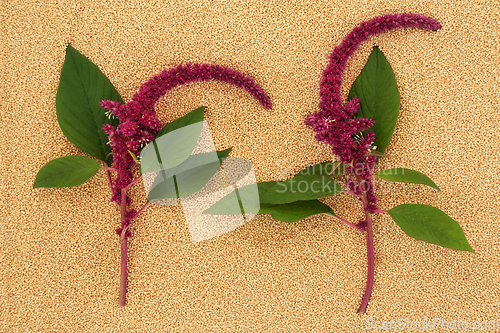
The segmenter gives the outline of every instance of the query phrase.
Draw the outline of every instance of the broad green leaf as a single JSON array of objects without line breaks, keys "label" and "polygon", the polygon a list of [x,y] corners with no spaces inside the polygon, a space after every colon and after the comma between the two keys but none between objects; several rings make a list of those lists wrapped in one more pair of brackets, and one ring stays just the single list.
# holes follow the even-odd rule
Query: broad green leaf
[{"label": "broad green leaf", "polygon": [[343,190],[338,183],[327,176],[313,175],[299,175],[282,182],[280,181],[275,181],[263,183],[258,183],[260,202],[270,204],[282,204],[302,200],[310,200],[335,195]]},{"label": "broad green leaf", "polygon": [[195,123],[202,122],[203,120],[205,107],[203,106],[190,112],[184,116],[173,121],[165,125],[154,137],[157,138],[163,135],[178,129]]},{"label": "broad green leaf", "polygon": [[295,201],[290,203],[277,205],[273,204],[261,204],[260,207],[259,213],[271,213],[272,217],[277,220],[284,222],[295,222],[310,216],[322,213],[327,213],[335,215],[331,208],[327,205],[323,203],[316,199],[316,200]]},{"label": "broad green leaf", "polygon": [[[148,195],[148,200],[174,198],[183,197],[196,192],[205,186],[217,171],[225,157],[229,153],[230,149],[220,152],[215,152],[192,155],[185,161],[179,165],[173,168],[160,171],[152,185]],[[219,159],[220,155],[223,158]]]},{"label": "broad green leaf", "polygon": [[452,219],[444,212],[432,206],[421,204],[403,204],[388,210],[388,213],[406,234],[411,237],[448,248],[458,250],[474,252],[466,239],[462,229],[457,222]]},{"label": "broad green leaf", "polygon": [[[337,194],[343,190],[338,183],[330,178],[325,176],[315,175],[299,175],[284,181],[274,181],[257,183],[258,193],[259,200],[261,204],[283,204],[297,201],[317,199]],[[254,184],[239,188],[241,194],[243,190],[243,196],[247,187],[253,187]]]},{"label": "broad green leaf", "polygon": [[219,200],[219,201],[203,212],[203,214],[228,215],[250,213],[259,213],[260,208],[259,197],[259,189],[256,183],[244,186],[233,191]]},{"label": "broad green leaf", "polygon": [[141,173],[149,172],[168,169],[176,166],[187,160],[193,151],[197,143],[199,137],[202,130],[203,122],[198,122],[174,130],[167,133],[156,139],[143,148],[141,152]]},{"label": "broad green leaf", "polygon": [[[241,211],[238,200],[238,194],[244,207],[245,212],[259,213],[262,205],[267,204],[266,209],[271,209],[271,205],[279,205],[286,204],[298,201],[312,200],[337,194],[342,191],[339,184],[327,176],[313,175],[299,175],[283,182],[275,181],[265,182],[244,186],[235,191],[224,197],[204,212],[204,214],[237,214]],[[306,211],[305,204],[296,204],[301,207]],[[274,213],[279,214],[277,207]]]},{"label": "broad green leaf", "polygon": [[96,160],[83,156],[74,155],[76,156],[67,156],[55,159],[50,161],[39,170],[33,185],[33,188],[37,188],[41,187],[45,188],[62,187],[70,187],[80,185],[94,175],[100,169],[100,165]]},{"label": "broad green leaf", "polygon": [[353,84],[347,99],[350,100],[357,96],[360,100],[360,108],[355,116],[359,118],[372,118],[375,123],[370,129],[375,133],[375,140],[374,144],[379,152],[383,153],[387,147],[394,131],[399,113],[400,98],[396,81],[392,68],[383,54],[377,46],[375,46],[369,58],[367,63]]},{"label": "broad green leaf", "polygon": [[394,181],[410,183],[421,184],[427,185],[432,187],[438,190],[440,190],[438,186],[427,176],[417,171],[411,169],[399,168],[393,168],[389,169],[386,169],[378,172],[376,175],[381,178],[388,181]]},{"label": "broad green leaf", "polygon": [[56,109],[58,121],[62,131],[67,138],[81,150],[103,161],[111,150],[108,144],[108,138],[102,127],[107,123],[112,125],[116,128],[119,119],[108,119],[105,114],[106,110],[100,107],[99,103],[103,100],[111,100],[123,103],[122,99],[112,84],[96,65],[68,44],[66,51],[66,57],[62,67],[60,81],[56,97]]}]

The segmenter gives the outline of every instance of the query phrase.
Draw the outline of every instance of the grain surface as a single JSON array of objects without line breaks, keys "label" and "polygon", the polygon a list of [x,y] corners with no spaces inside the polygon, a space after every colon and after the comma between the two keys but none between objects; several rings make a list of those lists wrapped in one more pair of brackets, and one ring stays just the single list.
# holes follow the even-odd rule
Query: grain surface
[{"label": "grain surface", "polygon": [[[6,0],[1,2],[1,134],[0,323],[1,332],[365,332],[367,319],[420,321],[435,318],[473,322],[500,319],[500,203],[499,199],[500,125],[500,4],[490,0],[279,1],[275,0],[107,1]],[[407,237],[388,216],[377,216],[374,221],[375,243],[375,285],[367,314],[356,315],[365,287],[366,271],[365,239],[361,234],[326,217],[312,217],[294,224],[281,223],[264,214],[229,233],[207,241],[192,243],[181,206],[151,206],[134,222],[129,247],[129,282],[126,308],[118,308],[119,272],[119,242],[114,230],[119,224],[119,213],[110,198],[106,177],[103,171],[79,187],[59,189],[32,189],[37,171],[52,158],[83,153],[66,139],[57,123],[55,99],[67,42],[88,57],[107,75],[126,102],[148,78],[181,63],[200,62],[225,65],[251,76],[270,96],[274,109],[265,111],[247,92],[220,82],[193,83],[173,89],[157,105],[158,118],[167,123],[204,104],[216,149],[234,148],[230,156],[252,160],[258,182],[285,179],[303,167],[329,159],[328,148],[315,142],[312,130],[303,124],[304,116],[318,109],[318,85],[331,51],[354,26],[375,16],[405,12],[424,14],[438,20],[444,26],[441,31],[399,30],[372,37],[363,44],[347,64],[342,91],[345,97],[375,44],[381,48],[394,70],[401,96],[400,116],[383,167],[405,167],[427,173],[443,191],[420,185],[380,183],[379,204],[385,210],[402,203],[425,203],[441,208],[460,224],[475,253],[453,251]],[[340,216],[355,222],[361,218],[360,204],[345,195],[326,200]],[[133,205],[140,208],[145,201],[144,188],[138,185],[132,189]]]}]

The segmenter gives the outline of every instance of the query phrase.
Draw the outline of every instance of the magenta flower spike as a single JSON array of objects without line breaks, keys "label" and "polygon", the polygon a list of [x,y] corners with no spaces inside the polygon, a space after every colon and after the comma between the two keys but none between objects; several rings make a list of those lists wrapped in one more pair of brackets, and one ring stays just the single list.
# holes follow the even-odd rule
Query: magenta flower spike
[{"label": "magenta flower spike", "polygon": [[374,125],[373,119],[359,118],[354,118],[359,108],[359,98],[355,97],[344,105],[342,103],[340,92],[342,74],[348,59],[354,53],[358,46],[370,36],[398,28],[416,27],[421,29],[436,30],[441,28],[440,22],[417,14],[397,14],[377,17],[373,19],[362,23],[353,29],[331,53],[329,62],[323,73],[320,83],[320,98],[319,111],[306,116],[305,124],[312,126],[317,141],[330,145],[333,153],[342,162],[348,166],[347,170],[355,179],[348,178],[346,183],[350,192],[359,197],[362,202],[365,213],[365,220],[359,224],[366,228],[368,268],[366,291],[361,305],[358,312],[365,312],[369,301],[373,285],[374,275],[373,236],[371,215],[380,211],[376,204],[376,199],[371,181],[373,167],[377,158],[371,151],[375,135],[372,131],[368,131],[360,138],[359,134]]},{"label": "magenta flower spike", "polygon": [[127,209],[127,205],[131,203],[131,199],[127,195],[127,189],[141,178],[133,179],[132,172],[137,163],[134,157],[139,155],[139,150],[146,144],[154,140],[156,134],[162,127],[162,122],[157,118],[154,108],[155,104],[165,93],[179,85],[197,81],[216,80],[232,84],[244,89],[257,99],[264,108],[271,109],[271,103],[268,97],[260,87],[256,84],[254,80],[236,70],[218,65],[202,64],[188,64],[165,70],[150,79],[140,87],[138,92],[133,96],[131,101],[125,104],[113,101],[104,100],[99,104],[108,111],[108,115],[119,118],[119,125],[115,128],[108,124],[103,126],[104,131],[108,135],[113,154],[113,164],[111,169],[118,172],[116,178],[112,182],[109,170],[107,170],[108,179],[112,192],[111,201],[116,203],[121,209],[121,227],[116,230],[121,242],[121,272],[120,305],[124,307],[127,281],[127,238],[131,236],[129,229],[132,220],[136,217],[146,208],[147,204],[138,211],[134,209]]}]

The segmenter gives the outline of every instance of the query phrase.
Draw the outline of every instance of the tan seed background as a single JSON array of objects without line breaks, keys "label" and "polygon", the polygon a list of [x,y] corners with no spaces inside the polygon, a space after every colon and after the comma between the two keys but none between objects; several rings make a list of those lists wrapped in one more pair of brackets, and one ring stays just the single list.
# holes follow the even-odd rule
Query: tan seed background
[{"label": "tan seed background", "polygon": [[[1,203],[0,254],[1,276],[0,319],[2,332],[364,332],[366,319],[383,320],[441,318],[448,320],[500,320],[500,212],[499,195],[500,5],[492,0],[288,1],[264,0],[118,1],[5,1],[1,3],[2,28],[1,59]],[[442,193],[420,185],[380,184],[380,207],[387,209],[402,203],[425,203],[440,207],[460,224],[476,254],[451,251],[407,237],[389,217],[377,216],[374,223],[376,268],[374,292],[366,315],[355,314],[365,289],[366,261],[364,236],[328,218],[315,217],[293,224],[280,223],[263,214],[233,232],[208,241],[192,244],[181,207],[152,206],[133,224],[129,253],[129,286],[127,307],[118,308],[119,243],[113,229],[120,223],[117,209],[109,201],[110,194],[103,171],[82,186],[60,189],[31,189],[38,169],[53,158],[82,153],[64,137],[57,122],[54,102],[67,42],[96,63],[127,101],[149,77],[184,62],[205,62],[229,66],[253,77],[272,98],[273,110],[264,110],[247,92],[219,82],[197,83],[179,87],[165,96],[157,109],[160,119],[169,122],[204,104],[207,108],[205,119],[209,122],[217,149],[233,148],[232,156],[252,160],[259,181],[282,179],[305,166],[328,159],[328,148],[315,143],[311,129],[302,124],[305,115],[318,109],[318,83],[331,51],[354,26],[375,16],[404,12],[425,14],[442,22],[442,31],[399,30],[370,38],[347,64],[343,88],[344,96],[363,66],[374,44],[379,45],[394,69],[401,96],[401,114],[384,165],[413,168],[429,175],[442,189]],[[360,205],[346,196],[328,201],[341,216],[356,222],[360,217]],[[133,190],[134,205],[141,206],[146,199],[139,185]]]}]

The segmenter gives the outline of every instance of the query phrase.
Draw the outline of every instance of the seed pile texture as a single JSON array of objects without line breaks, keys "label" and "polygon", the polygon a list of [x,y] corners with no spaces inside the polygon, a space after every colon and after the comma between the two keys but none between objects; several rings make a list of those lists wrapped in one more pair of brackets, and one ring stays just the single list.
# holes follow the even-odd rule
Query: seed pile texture
[{"label": "seed pile texture", "polygon": [[[364,332],[367,318],[376,320],[442,318],[446,320],[500,320],[500,254],[499,150],[500,98],[500,29],[493,22],[500,22],[500,7],[496,2],[480,0],[294,1],[259,0],[251,1],[100,1],[11,0],[0,3],[4,35],[1,47],[1,139],[0,294],[0,332]],[[120,226],[119,215],[103,171],[79,187],[58,189],[32,189],[36,173],[48,161],[61,156],[83,154],[65,138],[56,121],[55,98],[67,42],[102,69],[127,103],[147,79],[181,64],[206,63],[232,68],[252,78],[271,99],[273,110],[266,110],[248,91],[220,81],[194,82],[171,89],[154,107],[159,118],[165,124],[203,105],[217,151],[232,147],[231,157],[250,159],[258,181],[285,179],[306,166],[332,158],[329,146],[316,142],[312,129],[304,124],[305,116],[319,110],[319,83],[332,51],[355,26],[380,15],[415,12],[438,20],[443,28],[435,32],[409,28],[369,37],[346,63],[340,93],[345,104],[350,86],[366,62],[374,44],[379,46],[394,70],[401,97],[400,116],[385,159],[376,168],[407,167],[428,174],[443,191],[420,186],[376,181],[378,207],[386,210],[403,203],[428,203],[445,211],[460,224],[476,254],[461,253],[408,238],[388,216],[374,219],[376,274],[373,294],[366,315],[356,315],[365,286],[366,270],[365,238],[350,228],[325,217],[312,217],[292,225],[274,221],[268,214],[260,215],[232,232],[207,241],[192,244],[182,206],[150,205],[133,224],[129,248],[129,279],[126,308],[118,308],[119,264],[119,240],[113,229]],[[325,200],[343,218],[353,221],[361,220],[359,202],[343,195]],[[128,192],[137,210],[145,203],[144,187],[138,183]]]}]

